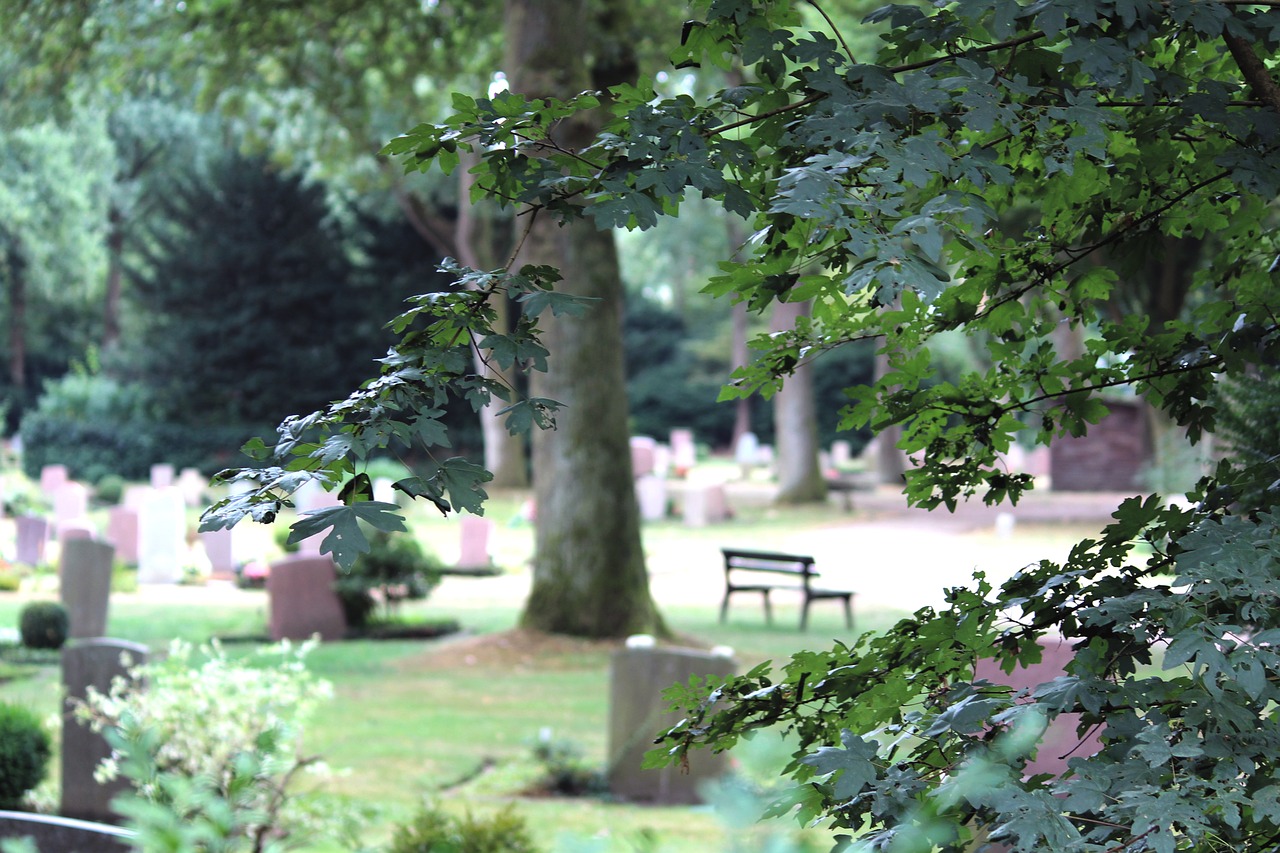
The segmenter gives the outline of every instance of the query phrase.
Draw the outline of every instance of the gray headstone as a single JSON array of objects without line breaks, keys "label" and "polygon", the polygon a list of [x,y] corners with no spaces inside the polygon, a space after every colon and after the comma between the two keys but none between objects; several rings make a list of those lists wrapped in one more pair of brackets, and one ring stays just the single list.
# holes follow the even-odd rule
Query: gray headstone
[{"label": "gray headstone", "polygon": [[176,583],[181,579],[183,566],[187,556],[186,533],[186,508],[180,491],[174,486],[162,489],[152,489],[144,498],[139,517],[139,566],[138,579],[140,583]]},{"label": "gray headstone", "polygon": [[90,539],[72,539],[64,542],[59,566],[61,599],[68,612],[69,620],[69,637],[74,638],[96,638],[104,636],[106,632],[114,550],[111,545]]},{"label": "gray headstone", "polygon": [[735,446],[735,462],[744,468],[757,466],[759,459],[759,441],[754,432],[745,432],[739,438]]},{"label": "gray headstone", "polygon": [[234,528],[201,532],[200,538],[210,565],[211,576],[218,579],[229,579],[235,577],[236,562],[234,554]]},{"label": "gray headstone", "polygon": [[124,505],[109,508],[106,540],[116,549],[116,554],[121,561],[129,565],[137,565],[139,557],[139,509]]},{"label": "gray headstone", "polygon": [[30,838],[40,853],[128,853],[137,849],[129,842],[135,835],[131,831],[111,825],[27,812],[0,811],[0,839]]},{"label": "gray headstone", "polygon": [[632,436],[629,441],[633,476],[640,477],[652,473],[655,467],[657,443],[655,439],[645,436]]},{"label": "gray headstone", "polygon": [[203,499],[208,483],[201,473],[196,468],[184,468],[178,477],[177,484],[183,495],[186,505],[190,507],[199,506]]},{"label": "gray headstone", "polygon": [[323,640],[339,640],[344,636],[346,628],[345,617],[339,600],[333,589],[337,571],[330,556],[313,556],[298,554],[271,565],[266,584],[270,602],[269,613],[270,632],[273,640],[305,640],[318,633]]},{"label": "gray headstone", "polygon": [[735,672],[734,659],[691,649],[671,648],[633,647],[629,646],[613,654],[610,672],[610,707],[607,774],[611,792],[624,799],[661,804],[686,804],[700,802],[699,788],[704,781],[725,774],[728,756],[703,750],[690,753],[688,773],[677,767],[641,770],[642,759],[658,735],[676,724],[682,717],[680,713],[667,711],[661,692],[677,683],[687,683],[692,676],[729,676]]},{"label": "gray headstone", "polygon": [[120,677],[128,678],[131,667],[145,663],[149,651],[145,645],[115,639],[100,638],[70,642],[62,651],[62,676],[65,689],[61,759],[62,795],[60,813],[65,817],[110,823],[117,820],[109,805],[111,798],[129,789],[129,782],[122,777],[105,784],[94,780],[94,772],[103,759],[109,757],[110,749],[105,739],[74,717],[74,700],[84,700],[90,686],[102,692],[109,692],[113,679]]},{"label": "gray headstone", "polygon": [[16,532],[16,558],[18,562],[33,566],[39,565],[44,561],[45,546],[49,537],[49,525],[44,519],[34,516],[19,516],[15,518]]},{"label": "gray headstone", "polygon": [[[1029,776],[1044,773],[1058,776],[1067,771],[1070,758],[1086,758],[1101,750],[1100,731],[1090,731],[1082,737],[1077,734],[1080,714],[1062,714],[1050,722],[1035,755],[1027,764],[1024,773]],[[1016,690],[1030,690],[1066,674],[1066,667],[1074,657],[1070,644],[1060,638],[1041,638],[1042,658],[1040,663],[1014,669],[1012,673],[1006,675],[992,659],[979,660],[975,668],[975,678],[985,679],[993,683],[1008,685]]]}]

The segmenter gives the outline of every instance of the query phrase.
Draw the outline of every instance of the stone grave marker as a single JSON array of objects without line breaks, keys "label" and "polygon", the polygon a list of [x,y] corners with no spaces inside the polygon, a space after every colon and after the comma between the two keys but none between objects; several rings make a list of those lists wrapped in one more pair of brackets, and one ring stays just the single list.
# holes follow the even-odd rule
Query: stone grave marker
[{"label": "stone grave marker", "polygon": [[81,483],[71,481],[65,483],[53,494],[54,518],[55,529],[60,539],[63,531],[72,526],[84,526],[88,524],[89,488]]},{"label": "stone grave marker", "polygon": [[62,651],[62,676],[65,693],[63,716],[61,762],[62,788],[60,814],[69,818],[110,823],[118,820],[109,807],[111,798],[129,789],[129,781],[122,778],[103,784],[94,780],[94,769],[111,754],[106,740],[74,717],[75,700],[84,701],[90,685],[102,693],[110,690],[112,681],[117,677],[129,678],[129,668],[145,663],[149,651],[146,646],[109,637],[70,642]]},{"label": "stone grave marker", "polygon": [[49,537],[49,525],[45,519],[35,516],[22,515],[15,518],[16,532],[16,558],[18,562],[33,566],[37,566],[44,561],[45,547]]},{"label": "stone grave marker", "polygon": [[460,517],[461,537],[460,557],[457,564],[459,568],[489,567],[493,562],[489,549],[489,541],[494,523],[488,519],[466,513]]},{"label": "stone grave marker", "polygon": [[199,470],[194,468],[183,468],[178,477],[177,484],[183,495],[187,507],[195,507],[200,505],[204,497],[204,493],[208,484],[206,480]]},{"label": "stone grave marker", "polygon": [[117,557],[123,562],[129,565],[137,565],[139,557],[139,513],[137,509],[124,505],[111,507],[108,511],[108,524],[105,538],[115,549]]},{"label": "stone grave marker", "polygon": [[665,444],[656,444],[654,451],[654,466],[653,473],[659,477],[666,478],[671,471],[672,463],[672,454],[669,446]]},{"label": "stone grave marker", "polygon": [[126,485],[123,493],[121,504],[136,511],[140,511],[148,496],[151,492],[151,487],[147,485],[137,484]]},{"label": "stone grave marker", "polygon": [[175,583],[180,580],[188,549],[186,539],[186,508],[180,490],[171,486],[166,488],[152,489],[143,502],[139,517],[139,564],[138,579],[140,583]]},{"label": "stone grave marker", "polygon": [[701,527],[726,521],[730,516],[726,490],[723,484],[692,484],[684,491],[683,520],[686,526]]},{"label": "stone grave marker", "polygon": [[[1027,762],[1024,772],[1027,776],[1046,773],[1058,776],[1066,772],[1070,758],[1087,758],[1102,749],[1099,731],[1089,731],[1082,738],[1076,732],[1080,717],[1078,714],[1062,714],[1050,722],[1034,757]],[[1040,663],[1014,669],[1012,673],[1005,674],[993,659],[980,660],[975,667],[975,679],[985,679],[993,683],[1011,686],[1016,690],[1030,690],[1066,674],[1066,667],[1075,656],[1070,644],[1061,638],[1045,637],[1040,640],[1042,659]]]},{"label": "stone grave marker", "polygon": [[666,517],[667,507],[667,487],[664,479],[654,474],[647,474],[637,478],[635,482],[637,499],[642,520],[647,521],[660,521]]},{"label": "stone grave marker", "polygon": [[840,468],[848,467],[853,460],[851,443],[847,440],[836,440],[832,442],[830,449],[830,456],[833,467]]},{"label": "stone grave marker", "polygon": [[69,638],[101,638],[106,632],[114,550],[111,545],[88,538],[64,540],[59,566],[61,602],[67,608],[69,619]]},{"label": "stone grave marker", "polygon": [[65,465],[46,465],[41,469],[40,480],[40,489],[44,495],[52,499],[58,490],[70,480],[68,470]]},{"label": "stone grave marker", "polygon": [[649,637],[633,637],[611,659],[607,774],[610,792],[624,799],[656,804],[690,804],[700,802],[699,788],[702,783],[727,772],[727,756],[700,749],[690,753],[688,773],[675,766],[646,771],[641,769],[644,754],[653,747],[653,738],[680,721],[682,714],[667,711],[661,692],[677,683],[687,683],[692,676],[730,677],[737,669],[730,651],[718,654],[683,648],[656,648]]},{"label": "stone grave marker", "polygon": [[106,824],[27,812],[0,811],[0,839],[30,838],[41,853],[129,853],[137,849],[129,842],[135,835],[132,831]]},{"label": "stone grave marker", "polygon": [[163,463],[160,463],[151,465],[150,472],[150,484],[153,489],[165,489],[174,485],[175,481],[175,470],[173,464]]},{"label": "stone grave marker", "polygon": [[271,565],[266,584],[269,600],[269,620],[270,632],[273,640],[305,640],[316,634],[327,641],[343,639],[346,629],[346,621],[341,604],[333,588],[336,577],[336,568],[331,557],[296,554]]},{"label": "stone grave marker", "polygon": [[758,465],[759,459],[759,441],[754,432],[744,432],[739,438],[735,445],[735,462],[740,466],[743,478],[748,477],[752,469]]},{"label": "stone grave marker", "polygon": [[200,539],[210,566],[211,577],[218,580],[234,580],[236,572],[236,564],[234,544],[234,529],[224,529],[200,532]]},{"label": "stone grave marker", "polygon": [[633,477],[641,477],[653,473],[655,468],[657,441],[649,436],[632,436],[629,441]]},{"label": "stone grave marker", "polygon": [[671,430],[670,437],[670,445],[672,457],[672,463],[677,476],[683,476],[696,465],[696,448],[693,430],[681,428]]}]

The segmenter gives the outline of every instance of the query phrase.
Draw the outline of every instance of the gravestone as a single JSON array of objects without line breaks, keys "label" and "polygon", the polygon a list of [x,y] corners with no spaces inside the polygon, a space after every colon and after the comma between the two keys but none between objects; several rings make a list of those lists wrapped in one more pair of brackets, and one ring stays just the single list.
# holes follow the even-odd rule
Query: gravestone
[{"label": "gravestone", "polygon": [[69,482],[68,470],[65,465],[46,465],[41,469],[40,480],[40,488],[42,493],[51,499],[62,486]]},{"label": "gravestone", "polygon": [[177,480],[177,485],[183,495],[187,507],[195,507],[201,504],[208,484],[202,474],[196,468],[183,468]]},{"label": "gravestone", "polygon": [[210,566],[211,577],[220,580],[227,580],[234,579],[237,565],[234,550],[234,529],[224,529],[200,532],[200,539]]},{"label": "gravestone", "polygon": [[852,444],[847,440],[836,440],[832,442],[830,449],[830,456],[833,467],[840,468],[848,467],[852,461]]},{"label": "gravestone", "polygon": [[16,561],[32,566],[40,565],[44,561],[45,547],[49,537],[49,524],[42,518],[24,515],[15,518],[16,532]]},{"label": "gravestone", "polygon": [[78,540],[93,539],[96,535],[96,531],[86,521],[68,523],[62,526],[58,532],[58,538],[60,545],[65,545],[67,541]]},{"label": "gravestone", "polygon": [[129,842],[136,836],[132,831],[106,824],[27,812],[0,811],[0,840],[30,838],[40,853],[128,853],[137,849]]},{"label": "gravestone", "polygon": [[53,495],[54,517],[54,526],[60,539],[64,530],[73,526],[88,526],[89,489],[85,485],[73,481],[64,483]]},{"label": "gravestone", "polygon": [[646,436],[631,436],[629,443],[632,466],[633,477],[640,477],[653,473],[655,467],[657,442],[653,438]]},{"label": "gravestone", "polygon": [[[1028,776],[1044,773],[1059,776],[1067,771],[1070,758],[1086,758],[1101,750],[1100,732],[1096,730],[1088,732],[1082,737],[1076,733],[1080,714],[1062,714],[1051,721],[1033,758],[1026,763],[1024,774]],[[1075,656],[1070,644],[1061,638],[1045,637],[1040,640],[1042,658],[1040,663],[1014,669],[1012,673],[1005,674],[993,659],[981,659],[975,667],[975,678],[1009,686],[1016,690],[1030,690],[1066,674],[1066,667]]]},{"label": "gravestone", "polygon": [[635,484],[638,504],[641,517],[643,521],[660,521],[666,517],[667,503],[667,487],[664,479],[653,474],[647,474],[637,478]]},{"label": "gravestone", "polygon": [[489,552],[489,541],[494,523],[488,519],[470,514],[463,514],[460,519],[461,533],[461,546],[458,567],[463,568],[485,567],[492,564],[492,558]]},{"label": "gravestone", "polygon": [[740,467],[744,478],[749,476],[751,471],[759,463],[759,441],[754,432],[744,432],[738,439],[735,445],[735,461]]},{"label": "gravestone", "polygon": [[665,478],[670,474],[672,465],[672,454],[669,446],[665,444],[656,444],[654,451],[654,464],[653,473],[660,477]]},{"label": "gravestone", "polygon": [[175,470],[173,465],[165,463],[151,465],[150,472],[150,484],[153,489],[166,489],[174,485],[175,479]]},{"label": "gravestone", "polygon": [[137,509],[122,505],[111,507],[108,511],[108,523],[105,539],[114,547],[118,559],[129,565],[137,565],[139,556],[139,513]]},{"label": "gravestone", "polygon": [[151,492],[151,487],[147,485],[137,484],[132,484],[125,487],[121,502],[123,506],[137,511],[141,511],[143,505]]},{"label": "gravestone", "polygon": [[701,527],[729,520],[730,513],[724,484],[704,484],[702,485],[691,485],[684,493],[683,517],[684,525],[692,527]]},{"label": "gravestone", "polygon": [[346,629],[345,618],[341,604],[333,588],[336,577],[335,565],[329,556],[316,556],[297,554],[272,564],[266,582],[269,599],[269,626],[273,641],[309,639],[315,633],[327,641],[343,639]]},{"label": "gravestone", "polygon": [[176,583],[181,579],[183,566],[187,557],[186,528],[186,508],[180,491],[174,486],[160,489],[152,489],[143,501],[139,517],[139,559],[138,582],[143,583]]},{"label": "gravestone", "polygon": [[656,804],[690,804],[700,802],[699,788],[704,782],[727,772],[727,755],[703,750],[690,751],[688,773],[677,767],[641,770],[643,755],[650,750],[657,735],[675,725],[682,717],[681,713],[668,711],[661,692],[677,683],[688,683],[692,676],[730,677],[736,669],[731,653],[717,654],[686,648],[654,648],[650,637],[633,637],[611,659],[607,774],[610,792],[624,799]]},{"label": "gravestone", "polygon": [[671,429],[670,438],[670,445],[672,461],[676,476],[682,477],[696,465],[696,446],[692,429]]},{"label": "gravestone", "polygon": [[61,602],[67,608],[69,619],[69,638],[95,638],[104,636],[106,632],[114,550],[111,545],[86,538],[64,541],[59,565]]},{"label": "gravestone", "polygon": [[75,702],[85,700],[90,685],[100,692],[108,692],[116,677],[129,678],[131,668],[146,662],[148,651],[146,646],[126,641],[106,638],[70,642],[62,651],[62,676],[65,693],[63,715],[61,760],[62,786],[60,815],[76,819],[111,823],[118,819],[109,807],[110,799],[130,789],[129,781],[120,777],[106,784],[94,780],[94,772],[103,759],[109,757],[110,749],[105,739],[74,717]]}]

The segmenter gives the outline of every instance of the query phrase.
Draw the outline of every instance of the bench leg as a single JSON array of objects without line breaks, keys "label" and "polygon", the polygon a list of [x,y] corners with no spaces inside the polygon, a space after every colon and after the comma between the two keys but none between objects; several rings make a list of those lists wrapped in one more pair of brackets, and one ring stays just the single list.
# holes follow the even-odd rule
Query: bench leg
[{"label": "bench leg", "polygon": [[852,604],[851,603],[852,595],[843,598],[847,629],[852,632],[854,623],[853,622]]},{"label": "bench leg", "polygon": [[771,626],[773,617],[772,612],[770,594],[769,590],[762,590],[763,605],[766,617],[766,624]]},{"label": "bench leg", "polygon": [[729,594],[726,593],[722,602],[720,610],[720,616],[719,620],[722,625],[726,621],[729,604]]},{"label": "bench leg", "polygon": [[807,631],[807,625],[809,612],[809,608],[811,603],[811,598],[806,595],[803,601],[800,622],[800,631]]}]

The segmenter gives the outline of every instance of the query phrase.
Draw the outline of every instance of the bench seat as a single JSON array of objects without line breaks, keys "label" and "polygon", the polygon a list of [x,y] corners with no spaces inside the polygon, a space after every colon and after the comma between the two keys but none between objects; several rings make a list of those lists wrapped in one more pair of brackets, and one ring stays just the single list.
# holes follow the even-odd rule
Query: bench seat
[{"label": "bench seat", "polygon": [[[767,624],[772,624],[771,592],[776,589],[798,590],[803,595],[800,622],[800,630],[807,630],[810,603],[819,600],[840,600],[843,604],[847,628],[852,632],[853,626],[852,600],[854,591],[817,588],[811,582],[820,575],[814,568],[815,559],[810,556],[750,550],[722,548],[726,587],[720,611],[720,623],[726,622],[731,596],[740,592],[761,594]],[[760,574],[791,576],[796,579],[797,583],[781,583],[763,579]],[[749,579],[745,582],[738,581],[735,576],[746,572]]]}]

